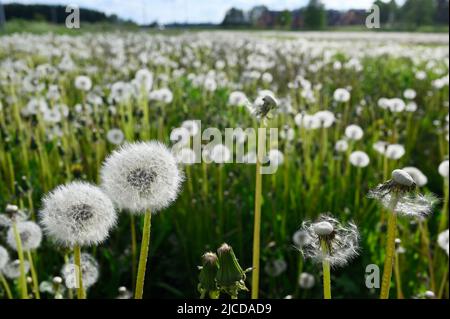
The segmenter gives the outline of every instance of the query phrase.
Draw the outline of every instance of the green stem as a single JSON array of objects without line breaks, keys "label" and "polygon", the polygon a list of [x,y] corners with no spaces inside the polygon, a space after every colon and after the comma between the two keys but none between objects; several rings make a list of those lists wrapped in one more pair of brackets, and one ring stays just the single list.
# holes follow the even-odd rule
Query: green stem
[{"label": "green stem", "polygon": [[386,255],[384,265],[384,270],[382,280],[380,299],[388,299],[391,282],[392,273],[395,251],[395,245],[397,222],[397,216],[394,210],[397,205],[398,199],[398,195],[392,193],[392,199],[391,199],[389,216],[388,220],[387,231]]},{"label": "green stem", "polygon": [[28,294],[27,283],[25,274],[24,257],[22,246],[21,238],[18,231],[15,221],[12,225],[16,243],[17,247],[17,251],[20,263],[19,270],[20,270],[19,287],[20,285],[21,297],[23,299],[28,299]]},{"label": "green stem", "polygon": [[145,214],[143,230],[143,234],[141,244],[140,256],[139,261],[137,279],[136,284],[135,299],[142,299],[143,295],[145,277],[149,246],[150,242],[151,224],[151,213],[149,209]]},{"label": "green stem", "polygon": [[36,299],[40,299],[39,284],[37,273],[35,268],[31,252],[32,251],[28,250],[27,253],[28,260],[30,265],[30,269],[32,277],[33,284],[33,288]]},{"label": "green stem", "polygon": [[135,286],[136,274],[136,269],[137,245],[136,232],[135,219],[133,214],[130,214],[130,220],[131,240],[131,248],[132,268],[132,284],[133,290]]},{"label": "green stem", "polygon": [[323,270],[323,283],[324,295],[324,299],[331,299],[331,282],[330,267],[330,263],[327,257],[324,257],[328,255],[328,248],[327,244],[325,240],[321,240],[321,247],[324,258],[322,262]]},{"label": "green stem", "polygon": [[438,299],[442,299],[444,294],[445,288],[445,287],[448,283],[449,268],[447,263],[447,266],[442,280],[438,294]]},{"label": "green stem", "polygon": [[5,278],[1,272],[0,273],[0,281],[1,281],[4,288],[7,296],[9,300],[10,299],[13,299],[13,297],[9,286]]},{"label": "green stem", "polygon": [[397,299],[404,299],[403,290],[402,292],[401,276],[399,264],[399,255],[397,252],[395,255],[394,265],[396,285],[397,295]]},{"label": "green stem", "polygon": [[77,298],[80,299],[86,299],[86,296],[85,291],[83,285],[82,273],[81,256],[81,249],[79,245],[75,245],[74,248],[74,253],[75,271],[77,283]]},{"label": "green stem", "polygon": [[261,165],[261,161],[263,158],[264,145],[265,141],[265,137],[258,131],[258,143],[256,167],[255,196],[254,221],[253,246],[253,259],[252,263],[253,267],[252,272],[252,290],[251,295],[252,299],[258,299],[259,291],[259,281],[260,259],[260,241],[261,219],[261,202],[262,184]]}]

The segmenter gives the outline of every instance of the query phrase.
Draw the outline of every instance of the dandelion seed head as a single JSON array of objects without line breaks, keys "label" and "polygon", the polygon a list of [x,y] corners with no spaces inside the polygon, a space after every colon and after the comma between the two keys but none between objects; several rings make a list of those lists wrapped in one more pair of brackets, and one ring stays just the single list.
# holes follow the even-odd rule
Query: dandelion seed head
[{"label": "dandelion seed head", "polygon": [[[7,278],[11,279],[15,279],[20,277],[20,260],[17,259],[9,262],[3,267],[2,272]],[[25,274],[27,274],[28,273],[30,269],[30,265],[28,261],[24,260],[23,266],[24,265]]]},{"label": "dandelion seed head", "polygon": [[404,167],[402,170],[411,176],[415,183],[416,184],[420,187],[421,187],[425,186],[428,182],[428,179],[418,168],[414,167]]},{"label": "dandelion seed head", "polygon": [[397,160],[403,157],[404,156],[406,151],[405,150],[404,146],[400,144],[391,144],[386,147],[385,156],[390,159]]},{"label": "dandelion seed head", "polygon": [[449,160],[445,160],[439,165],[438,170],[439,173],[443,178],[448,179],[449,177]]},{"label": "dandelion seed head", "polygon": [[[82,253],[80,258],[81,262],[81,267],[82,279],[84,288],[88,289],[96,283],[99,277],[99,266],[96,260],[90,255],[86,253]],[[64,278],[65,286],[70,289],[73,289],[78,287],[76,272],[77,266],[75,265],[73,255],[69,260],[63,267],[61,271],[62,277]]]},{"label": "dandelion seed head", "polygon": [[276,149],[273,149],[269,151],[268,156],[267,156],[270,162],[270,165],[277,167],[283,164],[284,160],[284,156],[282,152]]},{"label": "dandelion seed head", "polygon": [[[344,266],[353,259],[358,256],[359,244],[359,233],[355,224],[349,223],[344,226],[335,219],[327,215],[321,215],[316,222],[304,222],[302,226],[302,230],[307,232],[309,237],[311,240],[300,250],[305,258],[309,258],[315,262],[320,263],[324,260],[328,260],[332,267],[339,267]],[[328,252],[324,253],[321,248],[321,241],[325,239],[328,247]],[[327,225],[324,222],[331,225],[324,226],[323,232],[315,226],[318,224]],[[320,233],[329,234],[327,235],[319,235],[316,231]]]},{"label": "dandelion seed head", "polygon": [[337,88],[339,89],[336,89],[333,95],[334,100],[338,102],[344,103],[349,101],[351,96],[349,91],[347,89],[341,88]]},{"label": "dandelion seed head", "polygon": [[123,131],[117,128],[112,128],[114,129],[110,129],[107,133],[107,139],[110,143],[115,145],[119,145],[123,143],[125,137]]},{"label": "dandelion seed head", "polygon": [[352,165],[356,167],[362,167],[360,168],[367,167],[370,163],[370,159],[368,155],[365,152],[361,151],[355,151],[351,153],[349,157],[349,160]]},{"label": "dandelion seed head", "polygon": [[[16,224],[17,231],[21,240],[23,250],[27,251],[36,249],[40,246],[42,239],[42,232],[40,226],[34,222],[30,221],[21,222]],[[15,250],[17,250],[17,244],[15,234],[13,227],[10,227],[7,234],[7,242],[9,246]]]},{"label": "dandelion seed head", "polygon": [[176,159],[165,145],[158,142],[139,142],[141,143],[125,144],[119,149],[113,152],[105,161],[101,170],[102,187],[106,193],[116,204],[121,209],[126,209],[133,213],[142,213],[149,209],[154,213],[163,209],[170,205],[178,196],[183,178],[182,172],[178,169]]},{"label": "dandelion seed head", "polygon": [[272,277],[277,277],[287,270],[287,262],[283,259],[276,259],[266,262],[264,269],[267,275],[271,276]]},{"label": "dandelion seed head", "polygon": [[314,287],[315,285],[315,278],[312,274],[304,272],[299,275],[298,283],[299,285],[302,289],[310,289]]},{"label": "dandelion seed head", "polygon": [[248,99],[244,92],[239,91],[235,91],[231,93],[228,100],[228,104],[232,106],[244,106],[248,103]]},{"label": "dandelion seed head", "polygon": [[332,126],[336,119],[334,114],[332,112],[325,110],[324,111],[320,111],[314,114],[315,117],[320,121],[321,125],[321,127],[326,128],[328,128]]},{"label": "dandelion seed head", "polygon": [[107,237],[110,230],[116,223],[116,213],[112,202],[100,188],[84,182],[74,182],[69,184],[59,186],[47,195],[43,201],[43,207],[40,213],[40,221],[43,226],[44,230],[53,240],[62,245],[68,247],[72,247],[76,245],[85,246],[94,245],[103,242]]},{"label": "dandelion seed head", "polygon": [[80,75],[75,78],[75,87],[80,90],[85,91],[89,91],[92,87],[92,82],[90,78],[86,76]]},{"label": "dandelion seed head", "polygon": [[[440,248],[441,248],[445,251],[448,256],[449,254],[449,229],[447,229],[439,234],[438,237],[437,241]],[[1,266],[0,268],[1,270]]]},{"label": "dandelion seed head", "polygon": [[362,139],[364,132],[360,126],[353,124],[348,126],[347,126],[345,130],[345,135],[348,139],[356,141]]},{"label": "dandelion seed head", "polygon": [[340,153],[343,153],[347,151],[349,146],[347,141],[345,140],[338,140],[335,145],[335,150]]},{"label": "dandelion seed head", "polygon": [[0,246],[0,272],[6,265],[9,261],[9,255],[7,250],[2,246]]},{"label": "dandelion seed head", "polygon": [[292,237],[292,240],[296,248],[297,248],[301,250],[304,245],[308,244],[308,243],[311,239],[309,236],[307,231],[303,230],[297,230]]}]

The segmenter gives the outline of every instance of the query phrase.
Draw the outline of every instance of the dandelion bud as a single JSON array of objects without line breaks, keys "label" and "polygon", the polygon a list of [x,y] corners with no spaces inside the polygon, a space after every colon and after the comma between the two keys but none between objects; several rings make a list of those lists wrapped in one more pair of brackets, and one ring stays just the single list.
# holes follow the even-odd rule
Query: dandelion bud
[{"label": "dandelion bud", "polygon": [[217,282],[221,290],[228,294],[233,298],[237,298],[238,292],[241,290],[248,290],[245,285],[244,281],[246,277],[245,273],[240,266],[231,246],[225,243],[217,250],[220,266],[216,278]]},{"label": "dandelion bud", "polygon": [[393,181],[400,185],[406,186],[409,187],[414,185],[415,183],[413,179],[406,171],[398,169],[397,169],[392,172],[392,177]]},{"label": "dandelion bud", "polygon": [[199,276],[199,282],[198,289],[201,294],[202,298],[208,293],[211,299],[217,299],[219,296],[219,289],[217,285],[216,278],[219,267],[217,254],[210,252],[206,252],[202,257],[202,265]]}]

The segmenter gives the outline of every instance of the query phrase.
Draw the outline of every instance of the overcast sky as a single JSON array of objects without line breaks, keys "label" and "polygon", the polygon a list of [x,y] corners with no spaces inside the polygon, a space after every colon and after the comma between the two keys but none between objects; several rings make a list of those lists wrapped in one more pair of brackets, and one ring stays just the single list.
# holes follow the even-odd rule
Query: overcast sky
[{"label": "overcast sky", "polygon": [[[265,5],[274,10],[291,9],[295,9],[304,6],[309,0],[2,0],[0,2],[6,3],[10,3],[14,2],[27,4],[31,3],[52,4],[75,4],[83,7],[95,9],[110,14],[116,14],[120,17],[126,19],[130,19],[138,23],[146,23],[157,21],[160,23],[179,22],[209,22],[218,23],[222,21],[226,11],[233,6],[242,9],[249,9],[256,5]],[[321,0],[327,8],[338,9],[347,9],[351,8],[360,9],[368,9],[374,1],[372,0]],[[400,0],[396,2],[401,2],[404,0]]]}]

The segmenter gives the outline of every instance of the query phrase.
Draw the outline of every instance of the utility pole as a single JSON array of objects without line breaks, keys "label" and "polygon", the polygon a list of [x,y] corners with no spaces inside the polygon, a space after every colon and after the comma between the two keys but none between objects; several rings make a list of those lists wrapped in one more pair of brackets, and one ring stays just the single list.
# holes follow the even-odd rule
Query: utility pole
[{"label": "utility pole", "polygon": [[2,29],[6,23],[6,19],[5,14],[4,7],[1,0],[0,1],[0,29]]}]

